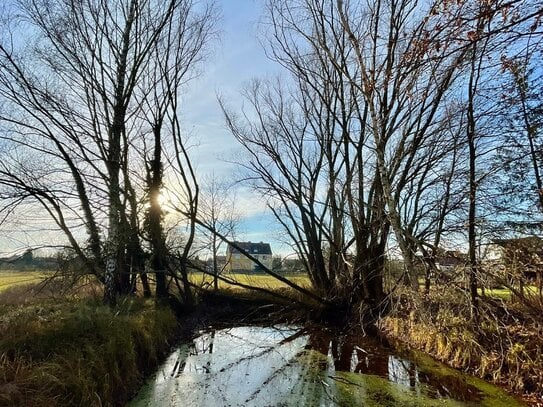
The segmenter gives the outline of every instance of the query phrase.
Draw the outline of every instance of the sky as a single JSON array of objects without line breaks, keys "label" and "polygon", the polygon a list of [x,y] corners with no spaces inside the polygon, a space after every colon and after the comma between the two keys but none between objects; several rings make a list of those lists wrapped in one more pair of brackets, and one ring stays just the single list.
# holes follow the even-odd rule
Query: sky
[{"label": "sky", "polygon": [[239,150],[232,135],[226,129],[224,118],[217,100],[218,96],[224,97],[232,107],[241,106],[240,93],[244,85],[254,78],[266,75],[272,64],[266,57],[257,37],[258,29],[258,20],[261,14],[262,2],[258,0],[219,0],[222,17],[218,24],[220,30],[218,39],[212,44],[212,53],[202,66],[202,73],[187,85],[182,112],[185,119],[186,129],[197,144],[191,153],[200,173],[208,174],[214,172],[227,173],[233,170],[233,166],[225,160]]},{"label": "sky", "polygon": [[[224,118],[218,102],[220,95],[235,112],[241,110],[242,104],[241,92],[245,84],[255,78],[269,77],[278,71],[278,66],[267,58],[259,39],[260,34],[259,21],[263,15],[264,0],[215,0],[221,14],[217,26],[218,36],[211,44],[209,55],[200,67],[198,76],[188,83],[184,91],[182,110],[183,126],[189,137],[189,142],[192,146],[189,153],[197,174],[201,180],[212,174],[228,182],[234,181],[240,178],[239,169],[228,160],[234,157],[239,158],[244,153],[226,127]],[[247,187],[238,184],[235,188],[236,204],[236,212],[240,214],[241,220],[236,232],[236,240],[266,242],[271,244],[274,254],[287,255],[291,253],[287,245],[282,244],[279,238],[279,227],[265,207],[265,202]],[[63,240],[52,226],[47,226],[48,221],[43,219],[33,220],[31,210],[25,212],[10,225],[4,224],[3,230],[0,234],[0,256],[4,256],[19,253],[29,247],[36,247]]]},{"label": "sky", "polygon": [[[273,76],[278,70],[277,65],[266,57],[264,50],[259,41],[260,31],[259,24],[263,11],[263,0],[220,0],[221,16],[218,26],[220,31],[218,40],[213,44],[213,51],[204,65],[201,75],[188,84],[182,110],[186,129],[196,142],[190,153],[199,175],[208,175],[213,173],[219,178],[234,181],[240,177],[239,169],[228,161],[233,157],[239,157],[243,152],[232,135],[228,131],[217,99],[220,95],[232,109],[239,111],[242,106],[240,94],[244,86],[252,79]],[[279,228],[265,207],[265,203],[248,187],[236,186],[236,209],[242,217],[236,237],[239,240],[271,243],[273,254],[289,255],[291,250],[279,240]]]}]

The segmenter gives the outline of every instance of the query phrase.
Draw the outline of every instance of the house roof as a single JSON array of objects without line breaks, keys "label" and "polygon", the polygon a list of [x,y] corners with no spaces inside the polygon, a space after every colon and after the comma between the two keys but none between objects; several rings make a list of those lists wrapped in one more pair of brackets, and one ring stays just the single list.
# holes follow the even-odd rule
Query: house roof
[{"label": "house roof", "polygon": [[234,241],[233,244],[229,244],[227,248],[227,253],[241,253],[234,245],[244,250],[250,254],[259,254],[272,255],[271,247],[269,243],[259,242],[260,243],[246,242],[240,242]]},{"label": "house roof", "polygon": [[458,266],[466,263],[467,255],[458,251],[444,251],[439,255],[435,257],[435,262],[441,266]]},{"label": "house roof", "polygon": [[534,250],[539,250],[543,249],[543,239],[536,236],[530,236],[528,237],[517,238],[507,239],[494,239],[493,242],[497,245],[506,248],[528,248]]}]

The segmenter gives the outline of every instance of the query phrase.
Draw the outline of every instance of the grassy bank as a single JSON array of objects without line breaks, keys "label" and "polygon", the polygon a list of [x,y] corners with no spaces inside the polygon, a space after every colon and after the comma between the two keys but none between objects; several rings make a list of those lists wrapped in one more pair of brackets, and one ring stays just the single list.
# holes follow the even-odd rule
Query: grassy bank
[{"label": "grassy bank", "polygon": [[541,321],[531,317],[521,305],[490,299],[482,300],[477,320],[472,319],[470,307],[466,305],[466,298],[461,293],[443,288],[439,291],[432,292],[429,297],[424,297],[420,294],[406,291],[398,295],[392,313],[382,319],[379,323],[379,328],[387,338],[401,341],[413,348],[421,350],[455,368],[463,370],[486,380],[503,385],[532,402],[543,403],[543,335]]},{"label": "grassy bank", "polygon": [[0,405],[45,406],[92,406],[123,405],[141,385],[144,375],[156,367],[162,355],[169,349],[177,324],[174,316],[169,309],[156,307],[151,303],[133,299],[127,300],[116,309],[109,309],[90,299],[38,300],[22,305],[3,301],[0,295]]},{"label": "grassy bank", "polygon": [[[59,289],[50,286],[44,291],[35,286],[16,285],[0,293],[0,406],[22,405],[27,406],[104,406],[123,405],[138,389],[145,374],[153,370],[169,347],[178,323],[169,309],[155,307],[154,303],[136,299],[126,299],[114,311],[99,304],[96,284],[91,281],[70,294],[58,295]],[[490,381],[502,384],[519,393],[529,394],[535,400],[543,400],[543,331],[539,320],[517,305],[492,298],[482,301],[479,322],[473,323],[464,293],[437,287],[427,296],[407,290],[396,294],[390,315],[380,320],[379,328],[390,339],[398,339],[413,348],[419,349],[448,364]],[[297,293],[280,285],[274,286],[266,275],[235,275],[238,280],[274,290],[281,298],[273,297],[266,293],[233,287],[221,288],[217,291],[198,291],[200,304],[196,312],[182,324],[185,328],[191,325],[190,318],[205,325],[220,321],[226,325],[230,323],[294,323],[337,318],[337,314],[321,314],[319,307]],[[304,284],[303,276],[293,275],[300,278],[299,283]],[[191,278],[205,278],[202,274]]]}]

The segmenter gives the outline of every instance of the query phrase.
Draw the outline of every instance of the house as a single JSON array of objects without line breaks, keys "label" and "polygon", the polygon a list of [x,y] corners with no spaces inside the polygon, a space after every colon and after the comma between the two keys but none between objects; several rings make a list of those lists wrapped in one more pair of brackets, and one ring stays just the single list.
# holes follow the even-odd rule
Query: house
[{"label": "house", "polygon": [[487,249],[487,262],[491,262],[496,265],[502,265],[511,274],[523,275],[527,279],[535,280],[536,278],[540,278],[543,273],[543,239],[535,236],[507,239],[494,239]]},{"label": "house", "polygon": [[272,252],[270,244],[262,242],[256,243],[248,241],[250,242],[234,242],[228,245],[226,251],[226,271],[233,272],[244,272],[261,271],[262,267],[257,264],[242,253],[238,248],[246,252],[256,259],[266,267],[270,269],[272,268]]},{"label": "house", "polygon": [[463,268],[467,263],[467,256],[459,251],[453,251],[445,250],[438,254],[435,258],[435,262],[437,269],[443,272],[448,272],[450,273]]}]

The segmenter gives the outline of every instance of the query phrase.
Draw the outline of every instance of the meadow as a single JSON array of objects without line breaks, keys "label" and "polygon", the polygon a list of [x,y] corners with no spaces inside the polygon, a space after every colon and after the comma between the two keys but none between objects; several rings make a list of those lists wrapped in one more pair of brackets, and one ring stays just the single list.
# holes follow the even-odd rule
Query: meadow
[{"label": "meadow", "polygon": [[0,292],[17,285],[32,284],[40,283],[41,282],[50,275],[50,272],[36,271],[22,271],[0,270]]},{"label": "meadow", "polygon": [[0,279],[0,406],[105,406],[124,405],[141,385],[144,377],[153,370],[170,348],[177,333],[178,323],[172,311],[168,308],[156,305],[154,301],[130,297],[125,298],[114,308],[102,305],[103,292],[94,289],[96,284],[88,284],[66,291],[61,281],[51,281],[46,285],[40,284],[49,273],[37,272],[11,272],[1,271]]},{"label": "meadow", "polygon": [[[0,293],[12,286],[35,284],[39,283],[51,275],[51,271],[24,271],[0,270]],[[271,276],[263,273],[223,273],[221,276],[236,283],[274,290],[288,287],[287,285]],[[213,288],[213,276],[200,272],[191,272],[189,277],[191,282],[196,285],[203,288]],[[506,288],[494,288],[483,291],[479,288],[479,294],[498,299],[506,300],[510,300],[512,295],[511,291]],[[294,283],[305,288],[310,288],[310,281],[306,274],[293,272],[281,274]],[[535,295],[538,291],[537,287],[533,286],[527,286],[524,292],[528,295]],[[219,289],[235,288],[235,286],[225,281],[219,280]],[[423,283],[421,279],[420,284],[422,291]]]},{"label": "meadow", "polygon": [[[286,284],[267,274],[259,273],[260,274],[246,273],[225,273],[220,276],[240,284],[247,285],[274,290],[284,288],[288,288]],[[213,288],[213,276],[200,272],[193,272],[189,274],[191,282],[203,288]],[[302,273],[284,273],[283,276],[295,284],[306,288],[310,286],[310,281],[306,274]],[[219,280],[219,289],[226,289],[234,286],[225,281]]]}]

